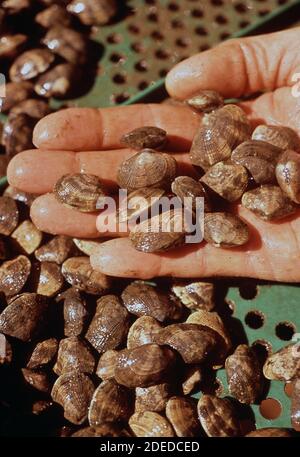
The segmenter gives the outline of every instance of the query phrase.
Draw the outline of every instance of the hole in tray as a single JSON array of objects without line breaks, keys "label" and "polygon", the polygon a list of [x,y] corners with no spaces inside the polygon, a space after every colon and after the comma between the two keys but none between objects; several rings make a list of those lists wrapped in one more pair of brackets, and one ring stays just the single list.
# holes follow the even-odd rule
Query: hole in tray
[{"label": "hole in tray", "polygon": [[154,31],[151,33],[151,37],[154,39],[158,40],[162,40],[164,39],[164,35],[158,31]]},{"label": "hole in tray", "polygon": [[296,329],[293,323],[287,322],[280,322],[280,323],[276,325],[275,332],[277,337],[282,340],[285,341],[289,341],[293,338],[294,332],[295,334]]},{"label": "hole in tray", "polygon": [[151,22],[158,22],[158,15],[155,13],[151,13],[147,15],[147,19]]},{"label": "hole in tray", "polygon": [[159,76],[162,78],[166,76],[168,72],[168,70],[166,69],[161,69],[159,72]]},{"label": "hole in tray", "polygon": [[138,42],[134,42],[136,43],[132,43],[131,47],[133,51],[137,52],[135,53],[140,53],[144,52],[145,49],[142,43]]},{"label": "hole in tray", "polygon": [[227,24],[228,22],[227,18],[223,15],[217,15],[215,18],[215,20],[218,24],[223,25],[223,24]]},{"label": "hole in tray", "polygon": [[242,14],[247,12],[248,8],[247,7],[244,3],[237,3],[234,7],[237,12]]},{"label": "hole in tray", "polygon": [[225,299],[224,304],[224,310],[225,314],[230,316],[234,314],[235,312],[236,307],[236,303],[233,300],[229,299]]},{"label": "hole in tray", "polygon": [[259,409],[261,414],[265,419],[272,420],[276,419],[281,415],[282,411],[282,406],[280,402],[276,399],[272,398],[268,398],[264,400],[260,403]]},{"label": "hole in tray", "polygon": [[164,60],[169,58],[170,57],[170,53],[166,50],[162,49],[158,49],[157,51],[156,49],[155,56],[158,58]]},{"label": "hole in tray", "polygon": [[134,24],[130,24],[128,27],[128,31],[133,34],[139,34],[140,32],[140,28]]},{"label": "hole in tray", "polygon": [[270,10],[269,9],[266,9],[259,11],[259,16],[263,17],[264,16],[270,13]]},{"label": "hole in tray", "polygon": [[245,322],[247,325],[249,327],[253,329],[257,329],[261,328],[264,324],[265,317],[263,313],[261,311],[257,310],[252,310],[247,313],[245,317]]},{"label": "hole in tray", "polygon": [[145,90],[149,85],[150,84],[146,81],[141,81],[138,85],[138,89],[141,90]]},{"label": "hole in tray", "polygon": [[244,28],[250,25],[251,24],[247,21],[241,21],[239,24],[240,27],[243,28]]},{"label": "hole in tray", "polygon": [[117,94],[113,96],[113,101],[117,104],[119,104],[124,102],[128,100],[130,96],[128,95],[130,94],[124,93],[120,93],[122,94]]},{"label": "hole in tray", "polygon": [[118,73],[113,76],[113,82],[117,84],[124,84],[126,81],[126,76],[124,74]]},{"label": "hole in tray", "polygon": [[117,44],[121,42],[122,40],[122,36],[120,34],[114,33],[107,36],[107,42],[111,44]]},{"label": "hole in tray", "polygon": [[256,340],[251,346],[255,352],[261,364],[264,364],[268,356],[272,351],[272,347],[270,343],[264,340]]},{"label": "hole in tray", "polygon": [[202,52],[203,52],[210,49],[210,46],[207,44],[201,44],[203,45],[199,46],[199,51]]},{"label": "hole in tray", "polygon": [[197,8],[196,8],[192,10],[191,13],[193,17],[199,18],[203,17],[203,11],[201,9]]},{"label": "hole in tray", "polygon": [[149,5],[155,5],[156,4],[156,0],[145,0],[145,3]]},{"label": "hole in tray", "polygon": [[178,38],[176,41],[176,45],[183,48],[188,47],[190,44],[190,40],[187,38],[181,37],[183,38]]},{"label": "hole in tray", "polygon": [[278,0],[278,4],[281,5],[282,5],[286,4],[288,0]]},{"label": "hole in tray", "polygon": [[206,36],[208,34],[207,30],[203,27],[201,26],[199,26],[195,28],[195,33],[198,35],[202,36]]},{"label": "hole in tray", "polygon": [[181,20],[177,19],[175,19],[171,21],[171,24],[172,28],[179,29],[184,28],[184,24]]},{"label": "hole in tray", "polygon": [[148,65],[146,60],[142,60],[138,62],[135,65],[135,69],[140,72],[146,72],[148,68]]},{"label": "hole in tray", "polygon": [[121,61],[125,60],[124,56],[120,54],[116,53],[112,53],[110,56],[110,61],[114,63],[119,63]]},{"label": "hole in tray", "polygon": [[178,11],[180,9],[178,4],[174,2],[170,2],[168,6],[168,9],[171,11]]},{"label": "hole in tray", "polygon": [[224,4],[223,0],[211,0],[211,4],[214,6],[222,6]]},{"label": "hole in tray", "polygon": [[241,297],[242,298],[246,300],[251,300],[255,298],[258,294],[258,288],[256,284],[250,282],[246,282],[240,286],[239,289],[239,293]]}]

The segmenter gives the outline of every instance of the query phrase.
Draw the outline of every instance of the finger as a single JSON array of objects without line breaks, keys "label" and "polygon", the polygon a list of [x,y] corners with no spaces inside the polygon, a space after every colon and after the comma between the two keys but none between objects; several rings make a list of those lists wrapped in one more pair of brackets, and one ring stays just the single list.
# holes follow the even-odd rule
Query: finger
[{"label": "finger", "polygon": [[96,238],[100,236],[96,228],[96,219],[97,215],[93,213],[82,213],[59,203],[55,198],[53,194],[46,194],[35,199],[31,207],[31,218],[35,225],[42,231],[56,235],[66,235],[79,238]]},{"label": "finger", "polygon": [[189,148],[196,128],[199,122],[199,116],[184,106],[175,107],[166,105],[145,104],[122,107],[114,107],[101,109],[81,108],[71,108],[54,113],[43,118],[36,126],[34,130],[33,141],[38,148],[80,151],[121,148],[120,139],[122,135],[136,128],[144,126],[157,126],[167,131],[170,148],[183,151]]},{"label": "finger", "polygon": [[244,249],[220,249],[204,243],[197,245],[191,245],[162,254],[148,254],[137,251],[133,248],[129,239],[116,239],[103,243],[91,257],[92,267],[112,276],[148,279],[157,276],[165,276],[189,278],[220,276],[252,277],[269,280],[286,281],[300,281],[300,213],[296,219],[276,224],[272,224],[262,221],[245,209],[240,207],[239,212],[243,219],[247,221],[251,228],[253,239]]},{"label": "finger", "polygon": [[235,97],[260,91],[270,91],[276,88],[294,84],[291,77],[300,70],[300,64],[298,40],[300,28],[287,31],[239,39],[230,40],[210,50],[193,56],[183,61],[173,68],[167,76],[166,83],[167,89],[170,95],[179,99],[184,99],[203,89],[210,89],[218,91],[225,97]]},{"label": "finger", "polygon": [[[116,189],[116,183],[118,170],[122,162],[137,152],[129,149],[122,149],[113,151],[81,152],[78,153],[67,151],[28,150],[17,154],[10,162],[7,171],[8,180],[11,185],[23,191],[39,194],[47,193],[52,191],[58,179],[65,174],[78,172],[95,174],[102,180],[104,185],[110,190]],[[178,163],[178,173],[183,175],[198,176],[189,161],[188,154],[184,153],[173,153]]]}]

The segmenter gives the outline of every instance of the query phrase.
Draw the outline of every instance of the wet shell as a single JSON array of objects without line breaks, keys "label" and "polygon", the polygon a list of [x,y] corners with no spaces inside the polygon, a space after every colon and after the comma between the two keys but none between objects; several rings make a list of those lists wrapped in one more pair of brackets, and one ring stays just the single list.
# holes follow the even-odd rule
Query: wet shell
[{"label": "wet shell", "polygon": [[197,415],[197,405],[196,401],[182,397],[177,396],[169,399],[166,406],[166,416],[169,421],[173,427],[178,437],[194,437],[199,436],[201,427]]},{"label": "wet shell", "polygon": [[13,352],[11,344],[8,340],[6,336],[4,334],[0,333],[0,366],[3,365],[9,364],[12,362],[13,358]]},{"label": "wet shell", "polygon": [[175,159],[171,156],[167,154],[155,151],[151,149],[144,149],[123,162],[120,167],[118,173],[117,181],[120,187],[128,190],[128,192],[147,187],[152,187],[165,189],[169,189],[170,186],[176,175],[177,164]]},{"label": "wet shell", "polygon": [[240,423],[239,423],[237,411],[231,402],[227,399],[218,398],[211,395],[203,395],[198,402],[198,414],[201,424],[208,436],[213,437],[236,437],[241,435]]},{"label": "wet shell", "polygon": [[61,264],[69,257],[74,253],[75,249],[74,245],[71,238],[63,235],[56,236],[47,243],[43,245],[35,251],[35,257],[41,262],[53,262],[59,265]]},{"label": "wet shell", "polygon": [[128,147],[136,150],[147,149],[158,149],[162,148],[165,144],[167,139],[167,132],[164,130],[156,127],[148,126],[144,126],[136,129],[122,136],[121,143]]},{"label": "wet shell", "polygon": [[0,316],[0,332],[18,339],[25,342],[31,340],[39,335],[44,328],[48,315],[48,307],[49,305],[46,297],[38,295],[34,293],[26,293],[17,296],[11,300]]},{"label": "wet shell", "polygon": [[181,301],[186,307],[192,310],[197,310],[203,309],[207,311],[211,311],[215,306],[215,297],[214,299],[215,291],[215,287],[213,283],[209,282],[201,282],[203,281],[191,282],[175,281],[172,287],[172,291]]},{"label": "wet shell", "polygon": [[48,98],[53,97],[58,98],[62,98],[71,97],[76,90],[77,86],[80,82],[82,77],[81,69],[74,65],[67,63],[56,66],[45,73],[39,77],[35,84],[35,92],[40,96]]},{"label": "wet shell", "polygon": [[37,196],[34,194],[29,193],[21,191],[11,186],[8,186],[5,190],[3,194],[3,196],[7,196],[13,199],[13,200],[21,202],[30,207],[33,202],[36,198]]},{"label": "wet shell", "polygon": [[119,223],[126,223],[131,221],[134,223],[140,216],[145,217],[145,216],[150,208],[156,205],[166,192],[162,189],[154,188],[143,188],[132,192],[129,194],[127,199],[121,205],[118,210],[117,219]]},{"label": "wet shell", "polygon": [[29,259],[25,256],[21,255],[12,260],[7,261],[3,263],[0,267],[0,290],[7,296],[12,296],[18,294],[22,290],[26,283],[29,277],[31,270],[31,263]]},{"label": "wet shell", "polygon": [[283,150],[265,141],[251,140],[239,145],[233,152],[231,158],[232,161],[245,167],[250,173],[257,184],[271,184],[276,181],[275,172],[276,164],[279,157]]},{"label": "wet shell", "polygon": [[5,151],[8,158],[10,159],[20,152],[29,149],[33,149],[32,137],[33,129],[36,123],[36,120],[25,114],[20,114],[16,115],[14,113],[11,117],[10,115],[4,125],[2,136],[2,143],[5,147]]},{"label": "wet shell", "polygon": [[36,22],[45,28],[49,28],[58,25],[66,27],[70,26],[72,21],[72,17],[66,10],[63,6],[54,4],[50,6],[36,15],[35,20]]},{"label": "wet shell", "polygon": [[256,355],[254,351],[246,345],[239,345],[233,354],[226,359],[225,365],[229,390],[232,396],[237,399],[240,403],[251,404],[255,402],[261,393],[263,384],[262,379],[262,373],[260,365]]},{"label": "wet shell", "polygon": [[93,347],[100,353],[102,353],[108,350],[117,348],[125,339],[129,328],[129,314],[124,306],[120,302],[119,298],[114,295],[107,295],[97,300],[97,306],[96,311],[86,334],[86,338]]},{"label": "wet shell", "polygon": [[43,235],[41,231],[29,220],[25,220],[19,225],[11,235],[11,238],[15,243],[18,248],[25,253],[29,255],[33,253],[37,249],[41,243]]},{"label": "wet shell", "polygon": [[105,196],[104,190],[98,177],[90,174],[79,173],[77,174],[71,174],[65,175],[57,181],[53,191],[56,198],[59,202],[83,212],[91,212],[96,211],[99,206],[104,202]]},{"label": "wet shell", "polygon": [[69,12],[78,15],[78,16],[82,23],[89,26],[94,25],[103,25],[109,23],[111,19],[116,15],[118,7],[116,0],[74,0],[68,4],[67,8]]},{"label": "wet shell", "polygon": [[157,320],[150,316],[142,316],[135,321],[130,328],[127,337],[127,348],[130,349],[147,344],[154,343],[156,336],[162,328],[160,324]]},{"label": "wet shell", "polygon": [[224,105],[224,99],[218,92],[211,90],[202,90],[194,96],[190,98],[185,101],[187,105],[197,112],[204,113],[208,113],[217,109]]},{"label": "wet shell", "polygon": [[117,361],[118,356],[118,352],[114,350],[108,350],[102,354],[99,360],[99,361],[96,372],[97,376],[103,380],[114,378],[114,372]]},{"label": "wet shell", "polygon": [[204,211],[211,211],[211,204],[207,193],[201,183],[192,178],[188,176],[180,176],[176,177],[171,186],[172,192],[190,208],[194,211],[198,209],[201,210],[202,206],[202,201],[200,205],[200,199],[205,199],[203,200],[204,206]]},{"label": "wet shell", "polygon": [[167,345],[178,352],[186,364],[192,364],[201,363],[208,359],[219,346],[220,344],[220,338],[217,332],[208,327],[196,324],[181,323],[179,324],[175,324],[169,325],[160,331],[156,338],[156,342],[161,345]]},{"label": "wet shell", "polygon": [[79,430],[72,434],[72,437],[78,438],[87,437],[107,437],[111,438],[122,437],[131,437],[130,433],[125,429],[123,429],[120,425],[109,422],[110,423],[103,423],[96,428],[90,427],[86,427]]},{"label": "wet shell", "polygon": [[227,201],[233,202],[241,198],[248,185],[248,174],[245,168],[241,165],[235,164],[229,161],[227,162],[220,162],[212,166],[201,179],[202,184],[203,183]]},{"label": "wet shell", "polygon": [[51,389],[51,386],[49,376],[46,372],[41,371],[37,371],[26,368],[22,368],[21,371],[25,382],[27,383],[33,388],[41,392],[45,393],[49,393]]},{"label": "wet shell", "polygon": [[14,115],[25,114],[35,119],[40,119],[51,113],[51,108],[50,108],[48,103],[43,100],[38,100],[29,98],[29,99],[23,101],[13,107],[10,111],[10,115]]},{"label": "wet shell", "polygon": [[0,59],[5,58],[14,58],[24,47],[28,39],[26,35],[20,34],[16,34],[12,35],[4,35],[0,37]]},{"label": "wet shell", "polygon": [[203,376],[202,375],[201,367],[196,365],[192,365],[194,366],[188,366],[186,367],[183,375],[182,390],[184,395],[189,395],[194,392],[196,388],[198,388],[201,382]]},{"label": "wet shell", "polygon": [[145,411],[164,412],[168,399],[170,398],[170,392],[171,388],[169,384],[163,383],[147,387],[137,387],[135,390],[136,399],[135,402],[135,412],[147,412]]},{"label": "wet shell", "polygon": [[227,105],[205,116],[200,127],[195,135],[190,153],[190,157],[192,164],[200,166],[205,170],[216,163],[230,158],[232,150],[239,144],[250,138],[251,129],[250,124],[243,110],[234,105]]},{"label": "wet shell", "polygon": [[246,437],[251,437],[258,438],[262,437],[263,438],[282,438],[287,437],[285,438],[292,437],[293,435],[290,429],[285,428],[281,428],[271,427],[269,428],[263,428],[255,430],[247,434]]},{"label": "wet shell", "polygon": [[48,365],[53,361],[57,353],[58,347],[58,340],[55,338],[52,338],[39,342],[35,347],[27,364],[27,368],[32,369],[39,368],[43,366]]},{"label": "wet shell", "polygon": [[276,177],[279,185],[283,192],[287,194],[290,199],[295,203],[300,204],[300,154],[292,150],[287,150],[282,154],[278,163],[276,167]]},{"label": "wet shell", "polygon": [[300,432],[300,377],[293,382],[293,390],[292,397],[291,402],[292,400],[291,411],[291,418],[292,426],[296,431]]},{"label": "wet shell", "polygon": [[146,411],[141,413],[135,413],[129,420],[129,425],[131,429],[136,437],[144,437],[159,438],[174,437],[175,435],[171,425],[168,420],[159,414],[155,412]]},{"label": "wet shell", "polygon": [[289,149],[300,151],[300,141],[298,136],[295,131],[287,127],[283,126],[263,125],[259,125],[254,131],[252,135],[252,139],[265,141],[284,150]]},{"label": "wet shell", "polygon": [[178,319],[180,317],[182,309],[180,302],[174,297],[172,297],[168,294],[161,291],[156,287],[152,286],[141,281],[134,281],[125,288],[121,296],[124,304],[128,311],[133,314],[139,316],[150,316],[161,322],[168,320]]},{"label": "wet shell", "polygon": [[15,201],[11,198],[7,196],[1,196],[0,199],[0,234],[6,236],[10,235],[17,226],[19,218],[19,212]]},{"label": "wet shell", "polygon": [[37,289],[37,293],[50,297],[54,296],[60,291],[63,286],[64,282],[64,278],[60,270],[60,266],[54,263],[50,262],[42,262],[40,265],[40,271]]},{"label": "wet shell", "polygon": [[239,217],[229,213],[218,212],[214,213],[207,213],[204,217],[204,240],[217,247],[229,248],[246,244],[249,239],[249,231],[248,227]]},{"label": "wet shell", "polygon": [[90,349],[84,340],[82,340],[75,336],[74,336],[60,340],[56,364],[54,365],[53,370],[58,376],[73,371],[79,371],[87,373],[93,373],[95,366],[95,359]]},{"label": "wet shell", "polygon": [[119,352],[117,363],[115,369],[115,379],[120,384],[130,388],[139,387],[147,387],[161,382],[170,371],[175,360],[174,354],[170,349],[154,344],[149,344],[130,349],[125,349]]},{"label": "wet shell", "polygon": [[10,110],[15,106],[29,98],[33,92],[33,86],[31,82],[26,81],[17,83],[11,82],[7,83],[5,88],[6,92],[5,97],[0,99],[0,106],[1,112],[6,113]]},{"label": "wet shell", "polygon": [[273,354],[269,356],[264,365],[263,370],[264,376],[268,379],[272,380],[289,381],[300,376],[300,368],[299,345],[292,344],[281,349]]},{"label": "wet shell", "polygon": [[19,82],[25,80],[29,80],[34,78],[40,74],[45,72],[50,66],[53,62],[55,58],[53,53],[46,49],[32,49],[25,52],[18,57],[10,68],[9,74],[11,81],[15,82]]},{"label": "wet shell", "polygon": [[296,206],[282,191],[279,186],[264,185],[259,188],[251,190],[245,193],[242,198],[242,205],[246,208],[250,210],[262,219],[267,221],[281,219],[292,214],[296,211]]},{"label": "wet shell", "polygon": [[85,329],[89,314],[86,303],[82,295],[76,288],[71,288],[61,294],[59,298],[64,300],[63,310],[64,320],[64,334],[67,336],[78,336],[83,333],[84,329]]},{"label": "wet shell", "polygon": [[81,257],[72,257],[68,259],[63,263],[62,268],[62,273],[65,278],[67,282],[76,288],[87,293],[95,295],[101,295],[106,292],[107,292],[110,287],[111,283],[111,279],[100,272],[93,270],[90,264],[89,258],[83,256]]},{"label": "wet shell", "polygon": [[110,422],[127,421],[132,413],[132,409],[131,392],[126,387],[118,385],[115,380],[108,380],[102,382],[95,391],[93,395],[89,409],[88,418],[90,426],[96,427],[100,425],[104,422]]},{"label": "wet shell", "polygon": [[150,253],[159,252],[164,252],[183,245],[185,241],[187,226],[186,228],[184,213],[182,210],[172,211],[172,210],[155,216],[136,225],[130,232],[130,239],[134,247],[139,251]]},{"label": "wet shell", "polygon": [[76,425],[82,424],[86,421],[88,413],[88,409],[94,390],[94,386],[88,375],[80,372],[72,372],[60,376],[56,381],[52,389],[51,395],[54,401],[62,406],[64,410],[64,416],[67,420]]},{"label": "wet shell", "polygon": [[72,64],[77,65],[81,65],[85,64],[88,56],[88,49],[86,37],[82,34],[73,29],[59,26],[55,26],[48,30],[47,35],[42,39],[43,44],[47,46],[53,56],[56,54]]}]

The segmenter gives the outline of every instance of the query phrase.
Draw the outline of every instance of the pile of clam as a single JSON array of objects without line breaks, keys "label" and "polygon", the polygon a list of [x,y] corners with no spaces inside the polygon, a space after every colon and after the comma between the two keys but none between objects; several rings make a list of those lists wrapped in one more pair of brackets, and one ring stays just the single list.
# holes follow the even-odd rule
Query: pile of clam
[{"label": "pile of clam", "polygon": [[[0,331],[0,375],[2,387],[0,393],[0,435],[102,436],[117,437],[127,436],[146,437],[252,436],[291,436],[300,429],[300,364],[296,346],[291,345],[265,358],[253,347],[242,344],[234,333],[229,310],[215,292],[222,287],[216,282],[163,280],[159,282],[130,281],[116,282],[91,268],[88,256],[99,242],[60,236],[49,236],[39,231],[29,219],[29,209],[33,196],[8,187],[0,198],[0,290],[1,294]],[[291,418],[294,430],[273,428],[255,430],[255,424],[245,419],[245,408],[254,403],[259,403],[266,396],[265,386],[269,379],[291,382],[293,387]],[[230,397],[224,398],[225,392],[215,381],[218,369],[225,367]],[[200,391],[200,401],[191,396]]]},{"label": "pile of clam", "polygon": [[5,155],[0,155],[0,176],[5,176],[7,163],[14,155],[21,151],[32,148],[32,131],[38,120],[50,113],[49,99],[53,97],[59,99],[73,98],[82,94],[88,79],[93,79],[93,73],[99,59],[99,54],[90,38],[93,26],[100,26],[111,21],[117,12],[117,2],[113,0],[75,0],[71,1],[43,0],[7,0],[0,3],[0,55],[1,73],[5,73],[6,81],[6,96],[0,99],[0,111],[8,116],[7,120],[3,127],[2,144],[5,150]]}]

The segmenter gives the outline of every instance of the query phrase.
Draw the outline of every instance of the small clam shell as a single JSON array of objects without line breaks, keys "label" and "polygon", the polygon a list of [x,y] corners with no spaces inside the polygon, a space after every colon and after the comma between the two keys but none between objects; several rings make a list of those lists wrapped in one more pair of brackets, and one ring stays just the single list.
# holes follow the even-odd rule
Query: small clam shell
[{"label": "small clam shell", "polygon": [[54,365],[53,370],[58,376],[73,371],[79,371],[92,374],[94,372],[95,364],[95,359],[90,349],[85,341],[75,336],[71,336],[71,337],[60,340],[56,364]]},{"label": "small clam shell", "polygon": [[33,149],[32,136],[33,130],[37,120],[32,118],[26,114],[20,114],[16,115],[14,114],[9,116],[7,120],[4,125],[2,136],[2,143],[5,147],[5,151],[8,158],[10,159],[20,152],[29,149]]},{"label": "small clam shell", "polygon": [[215,306],[215,297],[214,299],[215,291],[215,285],[211,282],[202,282],[204,281],[191,282],[177,281],[173,283],[172,287],[172,291],[181,301],[186,307],[190,309],[195,311],[199,309],[203,309],[207,311],[211,311]]},{"label": "small clam shell", "polygon": [[202,113],[208,113],[217,109],[224,105],[224,99],[218,92],[211,90],[202,90],[192,97],[186,100],[185,103],[195,111]]},{"label": "small clam shell", "polygon": [[292,150],[285,150],[279,160],[276,167],[276,177],[279,185],[283,192],[287,194],[290,199],[295,203],[300,204],[300,154]]},{"label": "small clam shell", "polygon": [[226,359],[225,365],[229,390],[232,396],[237,399],[240,403],[251,404],[255,402],[261,393],[263,384],[262,379],[262,371],[256,355],[254,351],[246,345],[239,345],[233,354]]},{"label": "small clam shell", "polygon": [[258,188],[248,191],[242,196],[242,205],[253,212],[262,219],[268,221],[281,219],[292,214],[296,211],[296,206],[282,191],[279,186],[264,185]]},{"label": "small clam shell", "polygon": [[75,65],[82,65],[86,63],[88,55],[88,49],[86,37],[82,34],[73,29],[65,27],[58,26],[53,27],[49,29],[46,35],[42,40],[43,44],[47,46],[54,58],[54,55],[57,54],[68,62]]},{"label": "small clam shell", "polygon": [[13,232],[17,226],[19,218],[19,212],[16,203],[13,199],[8,196],[0,196],[0,234],[8,236]]},{"label": "small clam shell", "polygon": [[120,187],[128,190],[128,192],[147,187],[152,187],[156,188],[169,189],[171,183],[174,179],[176,175],[177,164],[175,159],[170,155],[150,149],[144,149],[123,162],[120,167],[118,173],[117,181]]},{"label": "small clam shell", "polygon": [[51,389],[51,387],[49,377],[47,373],[42,371],[37,371],[26,368],[22,368],[21,371],[24,379],[26,383],[27,383],[32,387],[37,390],[44,393],[49,393]]},{"label": "small clam shell", "polygon": [[61,376],[57,379],[52,389],[51,395],[54,401],[62,406],[64,410],[64,416],[67,420],[76,425],[81,425],[86,421],[88,413],[88,407],[92,398],[93,393],[95,389],[93,383],[88,375],[77,371],[68,373]]},{"label": "small clam shell", "polygon": [[33,202],[36,198],[36,194],[33,194],[26,192],[21,191],[11,186],[8,186],[5,190],[2,196],[6,196],[12,198],[13,200],[21,202],[26,205],[30,207]]},{"label": "small clam shell", "polygon": [[130,148],[138,150],[145,149],[160,149],[166,144],[167,134],[165,130],[156,127],[148,126],[144,126],[136,129],[122,136],[121,143]]},{"label": "small clam shell", "polygon": [[198,402],[198,414],[201,424],[208,436],[213,437],[236,437],[241,435],[241,430],[237,412],[233,404],[228,399],[224,399],[209,395],[203,395]]},{"label": "small clam shell", "polygon": [[17,294],[21,292],[27,281],[29,277],[31,270],[31,263],[29,258],[25,256],[21,255],[14,259],[4,262],[0,267],[0,289],[7,297],[12,296]]},{"label": "small clam shell", "polygon": [[196,324],[181,323],[179,324],[175,324],[169,325],[161,330],[156,337],[156,342],[161,345],[168,345],[179,353],[186,364],[194,364],[201,363],[208,359],[211,355],[220,345],[220,338],[217,332],[208,327]]},{"label": "small clam shell", "polygon": [[11,235],[12,240],[14,240],[15,244],[20,250],[26,254],[30,255],[38,248],[42,241],[43,233],[29,220],[25,220],[19,225]]},{"label": "small clam shell", "polygon": [[89,409],[88,418],[90,426],[95,427],[99,426],[104,422],[110,422],[127,421],[132,413],[132,409],[131,392],[126,387],[118,385],[115,380],[111,379],[112,380],[103,381],[94,392]]},{"label": "small clam shell", "polygon": [[120,302],[119,298],[114,295],[107,295],[97,300],[97,306],[96,311],[86,334],[86,338],[93,347],[100,353],[102,353],[108,350],[117,348],[125,339],[129,328],[129,314],[125,307]]},{"label": "small clam shell", "polygon": [[55,338],[52,338],[39,342],[35,347],[27,364],[27,368],[32,369],[39,368],[43,366],[48,365],[53,361],[57,353],[58,347],[58,340]]},{"label": "small clam shell", "polygon": [[25,114],[35,119],[40,119],[51,113],[51,109],[48,103],[43,100],[29,99],[27,99],[14,106],[10,111],[10,115],[15,114],[13,115]]},{"label": "small clam shell", "polygon": [[203,376],[202,375],[201,367],[196,365],[191,365],[193,366],[188,366],[186,367],[183,375],[182,390],[184,395],[188,395],[192,394],[195,390],[197,388],[198,388],[201,382]]},{"label": "small clam shell", "polygon": [[154,343],[156,336],[162,328],[160,324],[157,320],[150,316],[142,316],[137,319],[132,325],[129,330],[127,337],[127,348],[131,349],[147,344]]},{"label": "small clam shell", "polygon": [[242,109],[235,105],[227,105],[205,116],[200,127],[195,135],[190,153],[190,157],[192,164],[199,166],[206,170],[211,166],[218,162],[226,160],[230,158],[232,151],[237,145],[250,138],[251,127],[249,121]]},{"label": "small clam shell", "polygon": [[100,272],[93,270],[90,264],[89,258],[84,256],[80,257],[73,257],[69,258],[63,263],[62,268],[62,273],[65,278],[67,282],[76,288],[87,293],[95,295],[101,295],[106,292],[110,289],[111,282],[110,278]]},{"label": "small clam shell", "polygon": [[73,437],[78,438],[87,437],[85,438],[98,437],[107,437],[111,438],[124,437],[131,437],[130,433],[125,429],[123,429],[120,425],[109,422],[107,423],[103,423],[95,428],[91,427],[87,427],[80,429],[71,435]]},{"label": "small clam shell", "polygon": [[255,430],[247,434],[246,437],[263,438],[283,438],[292,437],[293,435],[290,429],[286,428],[283,428],[272,427],[268,428],[263,428]]},{"label": "small clam shell", "polygon": [[194,437],[199,436],[201,428],[200,423],[197,416],[197,404],[194,400],[183,397],[176,396],[169,399],[166,406],[166,416],[169,421],[173,427],[178,437]]},{"label": "small clam shell", "polygon": [[1,112],[6,113],[12,109],[15,106],[29,98],[33,92],[33,85],[30,81],[17,82],[19,83],[10,82],[6,84],[6,96],[0,99],[0,106]]},{"label": "small clam shell", "polygon": [[71,96],[75,91],[81,79],[82,75],[79,67],[72,64],[67,63],[63,63],[54,67],[39,77],[35,84],[35,92],[40,96],[48,98],[54,97],[63,99]]},{"label": "small clam shell", "polygon": [[153,188],[143,188],[134,191],[129,194],[127,199],[125,203],[119,208],[117,215],[117,219],[119,223],[126,223],[132,221],[136,221],[139,216],[146,214],[149,209],[159,202],[160,198],[166,193],[163,189]]},{"label": "small clam shell", "polygon": [[204,240],[217,247],[231,247],[244,245],[249,241],[249,231],[248,227],[239,217],[229,213],[221,212],[217,212],[215,213],[207,213],[204,217]]},{"label": "small clam shell", "polygon": [[14,58],[24,47],[28,39],[29,38],[25,35],[21,34],[16,34],[12,35],[2,35],[0,38],[0,59],[5,58]]},{"label": "small clam shell", "polygon": [[129,312],[138,316],[150,316],[161,322],[168,320],[172,320],[180,317],[182,308],[180,302],[176,299],[168,294],[161,291],[156,287],[152,286],[141,281],[134,281],[125,288],[121,296],[125,307],[126,307]]},{"label": "small clam shell", "polygon": [[276,164],[279,157],[282,152],[280,148],[264,141],[252,140],[241,143],[233,152],[231,158],[232,161],[245,167],[250,173],[257,184],[271,184],[276,181],[275,172]]},{"label": "small clam shell", "polygon": [[248,174],[245,168],[241,165],[235,164],[229,161],[225,162],[220,162],[210,167],[201,179],[202,184],[203,183],[227,201],[233,202],[241,198],[248,185]]},{"label": "small clam shell", "polygon": [[0,316],[0,332],[18,339],[25,342],[29,341],[38,336],[44,328],[48,315],[49,304],[46,297],[38,295],[34,293],[23,293],[25,294],[18,295],[11,300]]},{"label": "small clam shell", "polygon": [[263,125],[259,125],[253,132],[252,139],[265,141],[284,150],[289,149],[300,151],[300,140],[298,136],[295,131],[288,127],[283,126]]},{"label": "small clam shell", "polygon": [[81,173],[71,174],[62,176],[57,182],[53,191],[56,198],[59,202],[83,212],[92,212],[97,210],[97,205],[105,200],[105,196],[103,188],[98,177],[94,175]]},{"label": "small clam shell", "polygon": [[268,357],[264,365],[263,370],[264,375],[267,379],[274,380],[289,381],[300,376],[300,364],[299,349],[297,345],[291,344],[281,349]]},{"label": "small clam shell", "polygon": [[40,265],[40,270],[38,284],[37,289],[37,293],[45,296],[52,297],[56,295],[60,291],[63,286],[64,282],[64,278],[61,272],[60,266],[55,263],[51,262],[42,262]]},{"label": "small clam shell", "polygon": [[103,380],[106,380],[114,378],[114,372],[117,361],[118,356],[118,352],[114,350],[108,350],[101,355],[99,361],[96,371],[97,376]]},{"label": "small clam shell", "polygon": [[66,10],[65,6],[53,4],[47,8],[37,14],[35,18],[35,22],[47,29],[54,26],[59,25],[65,27],[70,26],[72,21],[72,17]]},{"label": "small clam shell", "polygon": [[158,384],[148,387],[137,387],[135,390],[136,399],[135,402],[135,412],[145,412],[147,411],[162,412],[164,411],[168,400],[170,396],[170,385],[166,383]]},{"label": "small clam shell", "polygon": [[184,212],[180,210],[175,211],[171,210],[157,215],[138,224],[131,230],[129,237],[134,247],[139,251],[151,253],[158,252],[164,252],[183,245],[185,241],[186,232],[187,228],[185,222]]},{"label": "small clam shell", "polygon": [[74,245],[71,238],[63,235],[58,235],[51,239],[50,241],[43,245],[35,251],[35,257],[41,262],[53,262],[59,265],[61,264],[69,257],[74,253]]},{"label": "small clam shell", "polygon": [[175,359],[174,353],[170,349],[154,344],[148,344],[131,349],[125,349],[119,352],[117,363],[115,369],[115,379],[120,384],[130,388],[137,387],[147,387],[159,383],[169,374]]},{"label": "small clam shell", "polygon": [[54,54],[50,50],[44,49],[32,49],[25,52],[18,57],[10,68],[9,74],[11,81],[16,82],[33,79],[40,74],[45,72],[50,66],[53,62],[55,58]]},{"label": "small clam shell", "polygon": [[184,203],[194,211],[199,207],[199,202],[198,198],[204,198],[204,211],[211,211],[211,206],[208,195],[201,183],[192,178],[188,176],[180,176],[176,177],[172,184],[171,188],[173,193],[179,197]]},{"label": "small clam shell", "polygon": [[300,378],[297,378],[293,383],[292,403],[291,408],[291,418],[292,426],[295,430],[299,432],[300,430]]},{"label": "small clam shell", "polygon": [[89,315],[86,303],[82,295],[76,288],[71,288],[61,294],[59,298],[64,300],[63,310],[64,320],[64,334],[67,336],[78,336],[82,334],[86,326]]},{"label": "small clam shell", "polygon": [[90,26],[104,25],[110,22],[110,20],[114,17],[118,10],[118,3],[114,0],[74,0],[68,4],[67,9],[70,13],[77,15],[83,24]]},{"label": "small clam shell", "polygon": [[146,411],[141,413],[134,413],[129,420],[129,425],[131,429],[136,437],[146,437],[157,438],[164,437],[162,438],[170,437],[174,437],[175,435],[172,427],[168,420],[159,414],[155,412]]}]

